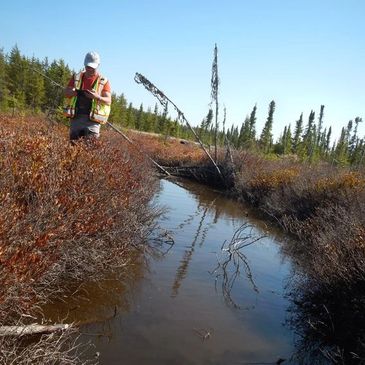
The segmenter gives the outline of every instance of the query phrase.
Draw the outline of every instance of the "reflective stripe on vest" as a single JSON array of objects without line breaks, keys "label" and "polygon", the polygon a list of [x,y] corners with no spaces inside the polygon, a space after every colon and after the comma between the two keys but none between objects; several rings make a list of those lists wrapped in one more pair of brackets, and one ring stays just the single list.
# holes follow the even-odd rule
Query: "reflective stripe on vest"
[{"label": "reflective stripe on vest", "polygon": [[[99,100],[93,99],[92,103],[92,107],[90,115],[90,120],[97,122],[101,124],[105,124],[107,122],[110,112],[111,106],[104,103],[101,103]],[[103,89],[108,80],[104,76],[100,76],[95,86],[95,92],[96,90],[99,95],[101,95]]]},{"label": "reflective stripe on vest", "polygon": [[[63,113],[65,117],[71,118],[75,117],[76,110],[77,96],[72,96],[74,97],[65,97],[63,108]],[[84,72],[81,72],[77,74],[74,74],[73,79],[74,77],[74,86],[76,90],[80,90],[82,85],[82,79]]]},{"label": "reflective stripe on vest", "polygon": [[[98,100],[92,98],[92,105],[90,115],[90,120],[102,124],[106,123],[110,113],[111,106],[104,103],[102,103]],[[64,115],[69,118],[74,118],[76,113],[77,96],[72,96],[74,97],[68,98],[66,96],[63,109]],[[93,90],[96,91],[100,95],[104,87],[108,80],[104,76],[99,75],[96,81],[93,86]],[[82,79],[84,72],[80,72],[74,76],[74,84],[76,90],[80,90],[82,86]]]}]

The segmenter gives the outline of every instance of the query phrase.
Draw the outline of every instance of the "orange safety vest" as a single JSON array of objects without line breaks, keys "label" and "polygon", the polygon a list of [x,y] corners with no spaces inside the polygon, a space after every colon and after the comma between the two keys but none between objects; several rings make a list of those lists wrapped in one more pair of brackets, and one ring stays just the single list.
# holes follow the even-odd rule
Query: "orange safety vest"
[{"label": "orange safety vest", "polygon": [[[100,102],[100,100],[92,99],[92,104],[90,113],[89,118],[93,121],[102,124],[106,123],[110,113],[111,106],[104,103]],[[66,97],[64,103],[63,110],[64,116],[70,118],[74,118],[76,114],[77,95],[72,97]],[[108,80],[104,77],[99,74],[97,79],[93,86],[93,90],[100,94]],[[82,84],[82,79],[84,71],[74,75],[74,86],[76,90],[81,90]]]}]

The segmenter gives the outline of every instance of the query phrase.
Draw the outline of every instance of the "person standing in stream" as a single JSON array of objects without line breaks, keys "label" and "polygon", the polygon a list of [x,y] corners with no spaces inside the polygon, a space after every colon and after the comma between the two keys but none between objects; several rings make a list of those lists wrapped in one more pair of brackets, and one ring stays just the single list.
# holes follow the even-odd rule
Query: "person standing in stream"
[{"label": "person standing in stream", "polygon": [[106,123],[110,113],[111,101],[111,87],[108,79],[98,73],[98,68],[100,64],[100,55],[93,51],[86,54],[84,61],[85,69],[72,77],[65,89],[64,115],[71,119],[70,132],[70,140],[73,141],[83,138],[98,138],[100,135],[100,125]]}]

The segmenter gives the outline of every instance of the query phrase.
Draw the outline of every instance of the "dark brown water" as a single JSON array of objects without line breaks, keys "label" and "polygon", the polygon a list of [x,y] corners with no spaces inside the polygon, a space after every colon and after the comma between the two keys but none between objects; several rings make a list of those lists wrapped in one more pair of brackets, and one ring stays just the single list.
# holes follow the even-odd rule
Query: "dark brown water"
[{"label": "dark brown water", "polygon": [[[284,287],[291,271],[291,265],[280,253],[280,238],[261,221],[254,218],[250,211],[241,205],[223,197],[217,192],[190,182],[183,182],[181,186],[162,179],[161,189],[155,198],[156,203],[167,207],[168,211],[160,220],[160,225],[165,229],[169,230],[174,239],[174,245],[152,242],[160,254],[149,256],[147,265],[136,262],[133,275],[124,284],[112,279],[102,284],[100,288],[89,287],[83,301],[77,298],[72,302],[63,303],[63,312],[68,311],[72,320],[97,322],[82,328],[86,340],[90,340],[95,346],[94,351],[100,353],[100,364],[159,364],[223,364],[276,363],[280,358],[289,359],[293,350],[293,334],[284,324],[287,313],[288,303],[284,296]],[[241,237],[251,234],[251,238],[267,235],[255,243],[241,249],[243,260],[228,261],[224,271],[218,262],[222,264],[228,257],[228,252],[221,250],[223,243],[229,244],[235,232],[243,225],[247,226],[241,233]]]}]

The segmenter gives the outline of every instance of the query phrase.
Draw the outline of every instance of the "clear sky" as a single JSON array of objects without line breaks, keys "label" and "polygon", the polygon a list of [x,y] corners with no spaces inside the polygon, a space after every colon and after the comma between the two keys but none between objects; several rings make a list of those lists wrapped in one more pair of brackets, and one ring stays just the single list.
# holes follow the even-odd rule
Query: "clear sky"
[{"label": "clear sky", "polygon": [[[142,73],[176,103],[193,125],[197,125],[208,112],[210,97],[210,83],[214,44],[217,43],[220,81],[219,97],[222,116],[224,104],[227,110],[227,125],[240,125],[257,102],[257,129],[260,134],[266,118],[270,101],[275,99],[274,135],[277,139],[286,124],[294,124],[303,111],[306,123],[311,109],[315,110],[317,119],[321,103],[325,105],[324,126],[332,125],[336,135],[349,120],[359,116],[365,119],[365,76],[364,72],[365,54],[365,1],[361,0],[138,0],[75,1],[65,0],[57,2],[47,0],[2,0],[0,6],[0,45],[7,54],[16,43],[22,54],[42,59],[47,56],[50,60],[63,58],[72,69],[79,70],[82,66],[85,53],[91,50],[97,50],[102,58],[101,72],[110,79],[113,91],[126,97],[137,109],[142,102],[146,110],[148,106],[154,107],[156,100],[144,87],[134,82],[135,72]],[[365,134],[365,120],[360,129],[361,136]]]}]

